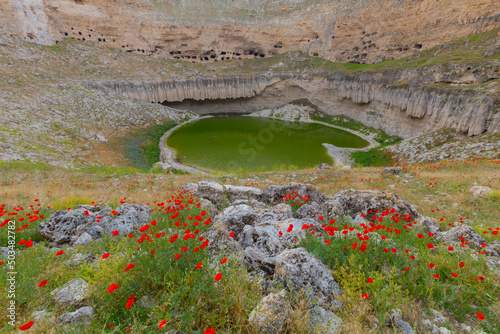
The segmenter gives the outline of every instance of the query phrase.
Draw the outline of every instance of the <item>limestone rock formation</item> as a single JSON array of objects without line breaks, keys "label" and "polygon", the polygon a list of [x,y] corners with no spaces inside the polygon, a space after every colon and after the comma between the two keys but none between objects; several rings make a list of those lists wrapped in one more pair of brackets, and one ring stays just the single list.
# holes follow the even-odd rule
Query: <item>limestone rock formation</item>
[{"label": "limestone rock formation", "polygon": [[393,325],[403,333],[406,334],[414,334],[415,332],[411,326],[401,318],[401,310],[399,309],[392,309],[390,313],[390,319]]},{"label": "limestone rock formation", "polygon": [[337,308],[342,305],[338,297],[342,294],[340,287],[333,277],[329,268],[311,254],[307,252],[304,248],[296,248],[294,249],[286,250],[279,254],[276,259],[276,270],[275,277],[286,282],[288,288],[296,290],[303,290],[312,296],[317,298],[320,303],[325,303],[330,307]]},{"label": "limestone rock formation", "polygon": [[272,293],[263,298],[249,316],[249,322],[256,333],[269,334],[281,334],[286,332],[287,326],[293,314],[292,308],[286,299],[286,290],[281,290],[278,294]]},{"label": "limestone rock formation", "polygon": [[92,307],[88,306],[79,309],[73,312],[65,313],[58,317],[57,324],[60,326],[68,324],[79,325],[89,324],[94,316],[94,311]]},{"label": "limestone rock formation", "polygon": [[369,210],[373,210],[373,213],[378,210],[381,212],[387,210],[395,209],[394,213],[398,213],[402,218],[405,215],[410,215],[414,219],[420,217],[420,215],[412,205],[406,201],[401,199],[396,195],[389,193],[366,190],[355,190],[352,189],[338,192],[332,199],[340,204],[343,214],[348,214],[353,218],[360,213],[369,214]]},{"label": "limestone rock formation", "polygon": [[61,287],[54,290],[51,293],[54,297],[55,302],[59,304],[79,305],[82,302],[89,297],[89,287],[87,282],[82,279],[73,279],[65,284]]},{"label": "limestone rock formation", "polygon": [[110,4],[106,2],[91,0],[33,0],[26,2],[7,0],[0,3],[0,10],[5,18],[0,30],[1,34],[21,37],[26,40],[49,45],[66,37],[99,43],[106,46],[141,54],[154,55],[161,59],[180,59],[193,62],[209,62],[227,59],[260,58],[297,50],[339,62],[373,63],[409,55],[418,50],[430,48],[438,44],[495,28],[499,26],[498,13],[495,0],[445,0],[437,2],[394,2],[389,0],[348,2],[339,0],[310,3],[306,1],[235,1],[219,0],[200,10],[199,3],[194,0],[183,1],[178,4],[164,3],[162,7],[152,0],[141,1],[135,0]]},{"label": "limestone rock formation", "polygon": [[279,186],[273,185],[265,188],[262,193],[262,202],[272,204],[277,204],[282,202],[285,195],[294,194],[297,196],[301,196],[308,197],[312,203],[316,203],[321,204],[326,201],[326,197],[313,186],[308,184],[291,183],[287,185]]},{"label": "limestone rock formation", "polygon": [[480,250],[482,247],[481,245],[486,243],[485,239],[478,234],[471,226],[465,224],[459,225],[461,226],[454,227],[445,233],[442,234],[442,239],[447,242],[451,242],[460,243],[464,241],[468,243],[470,247]]},{"label": "limestone rock formation", "polygon": [[490,193],[492,192],[491,188],[482,186],[474,186],[469,189],[469,193],[470,193],[475,197],[484,197]]},{"label": "limestone rock formation", "polygon": [[336,334],[341,333],[341,327],[343,323],[342,319],[341,319],[331,311],[328,311],[321,307],[316,305],[311,308],[309,315],[309,319],[310,329],[312,333],[332,334]]},{"label": "limestone rock formation", "polygon": [[51,215],[49,221],[40,223],[38,231],[43,237],[54,245],[73,244],[85,244],[100,237],[105,233],[111,234],[117,230],[119,235],[127,235],[143,226],[145,224],[150,222],[150,209],[147,205],[129,204],[125,203],[113,211],[108,207],[81,205],[77,209],[67,210],[60,210]]}]

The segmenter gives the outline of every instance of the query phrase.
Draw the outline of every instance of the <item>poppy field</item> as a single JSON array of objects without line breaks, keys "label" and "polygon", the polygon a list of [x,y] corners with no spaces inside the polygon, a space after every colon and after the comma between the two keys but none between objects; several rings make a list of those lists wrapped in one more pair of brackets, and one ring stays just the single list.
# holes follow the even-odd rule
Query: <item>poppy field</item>
[{"label": "poppy field", "polygon": [[[174,329],[192,333],[251,333],[248,316],[262,296],[259,280],[244,268],[237,257],[207,252],[210,242],[203,236],[215,218],[201,208],[197,197],[180,189],[183,184],[208,178],[196,175],[136,174],[104,171],[91,174],[40,166],[29,173],[2,163],[0,240],[3,247],[8,245],[9,225],[15,220],[15,269],[18,274],[16,285],[16,328],[29,332],[60,332],[49,317],[33,319],[36,311],[45,310],[56,316],[67,311],[66,306],[54,303],[51,292],[72,279],[84,279],[89,285],[89,296],[83,303],[96,311],[92,323],[84,328],[66,328],[66,332],[115,333],[154,333]],[[448,328],[453,332],[461,332],[460,324],[466,324],[477,332],[496,333],[500,330],[499,269],[487,264],[489,257],[463,240],[460,244],[448,245],[433,238],[433,233],[425,233],[411,216],[400,216],[389,210],[381,212],[366,212],[363,222],[347,216],[327,221],[321,215],[317,218],[323,230],[307,230],[308,237],[297,242],[331,268],[344,293],[342,297],[343,307],[338,314],[344,321],[343,331],[347,333],[391,333],[395,330],[386,323],[392,309],[401,308],[405,320],[419,333],[428,333],[423,323],[433,309],[446,315]],[[310,183],[329,196],[346,189],[372,189],[396,193],[417,207],[419,213],[437,219],[443,232],[463,222],[470,225],[489,243],[499,239],[499,160],[476,159],[405,167],[407,177],[382,175],[380,168],[361,168],[350,170],[309,170],[278,173],[242,174],[236,179],[213,175],[209,177],[218,182],[260,187],[294,181]],[[82,204],[116,207],[124,203],[143,203],[151,209],[152,219],[135,233],[125,236],[109,234],[89,244],[70,247],[51,247],[38,232],[38,225],[57,210],[68,210]],[[289,297],[296,300],[291,333],[309,333],[302,320],[308,305],[301,297],[301,291],[291,291]],[[494,191],[485,198],[472,198],[468,190],[474,183],[490,187]],[[294,210],[307,202],[307,198],[296,198],[291,194],[284,194],[284,201]],[[0,267],[1,282],[7,282],[9,259],[4,258]],[[2,329],[7,332],[13,329],[7,323],[7,310],[2,308]],[[1,305],[8,305],[8,285],[2,284]],[[72,263],[75,253],[85,254],[90,260],[79,264]],[[381,239],[392,239],[389,247]]]}]

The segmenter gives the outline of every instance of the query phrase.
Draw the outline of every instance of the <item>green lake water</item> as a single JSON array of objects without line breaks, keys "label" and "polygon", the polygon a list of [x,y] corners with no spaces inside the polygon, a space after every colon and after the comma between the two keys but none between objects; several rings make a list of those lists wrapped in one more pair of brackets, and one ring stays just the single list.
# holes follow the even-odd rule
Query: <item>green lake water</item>
[{"label": "green lake water", "polygon": [[315,123],[309,123],[293,122],[267,118],[240,116],[226,116],[202,119],[182,126],[171,133],[166,142],[167,146],[175,150],[175,158],[185,164],[208,170],[226,172],[281,170],[291,168],[304,168],[317,166],[321,163],[333,164],[332,158],[328,155],[327,150],[321,143],[326,143],[345,148],[361,148],[370,145],[367,141],[349,132]]}]

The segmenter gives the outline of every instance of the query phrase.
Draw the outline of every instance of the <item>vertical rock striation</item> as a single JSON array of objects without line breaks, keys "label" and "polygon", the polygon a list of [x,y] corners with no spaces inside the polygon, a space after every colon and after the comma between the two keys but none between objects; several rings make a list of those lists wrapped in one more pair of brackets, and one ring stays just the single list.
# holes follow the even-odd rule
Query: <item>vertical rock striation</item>
[{"label": "vertical rock striation", "polygon": [[[407,116],[397,121],[418,122],[423,132],[445,127],[450,127],[470,136],[477,135],[487,131],[500,131],[500,114],[495,109],[495,99],[485,93],[462,89],[442,89],[433,87],[404,84],[393,84],[402,79],[402,71],[390,71],[383,73],[365,73],[349,76],[341,72],[311,76],[285,75],[274,75],[210,77],[154,82],[111,82],[89,83],[92,88],[104,90],[111,89],[118,92],[128,99],[150,102],[180,102],[186,100],[220,100],[242,98],[262,97],[262,107],[266,106],[266,98],[284,98],[288,89],[300,87],[302,95],[293,98],[309,98],[328,101],[348,99],[362,107],[377,109],[382,115],[390,110]],[[360,107],[355,110],[342,110],[343,113],[356,119],[356,113],[360,113]],[[397,124],[385,124],[387,128],[404,128]],[[283,104],[290,101],[283,99]],[[314,79],[314,85],[310,84]],[[386,118],[390,122],[390,116]]]}]

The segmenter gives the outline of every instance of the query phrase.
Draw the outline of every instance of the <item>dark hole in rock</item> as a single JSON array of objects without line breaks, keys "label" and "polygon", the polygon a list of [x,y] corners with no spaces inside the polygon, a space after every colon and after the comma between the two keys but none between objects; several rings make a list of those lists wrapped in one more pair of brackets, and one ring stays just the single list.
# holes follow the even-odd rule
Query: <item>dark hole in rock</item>
[{"label": "dark hole in rock", "polygon": [[221,55],[226,55],[226,52],[225,51],[221,51]]},{"label": "dark hole in rock", "polygon": [[82,33],[80,32],[77,33],[80,35],[82,35]]},{"label": "dark hole in rock", "polygon": [[209,59],[209,58],[205,56],[204,59],[204,60],[208,61]]},{"label": "dark hole in rock", "polygon": [[414,48],[421,49],[423,45],[419,43],[416,43],[414,46]]},{"label": "dark hole in rock", "polygon": [[265,57],[265,54],[260,54],[260,57]]},{"label": "dark hole in rock", "polygon": [[85,38],[82,38],[83,41],[85,41]]},{"label": "dark hole in rock", "polygon": [[[106,39],[102,39],[103,42],[106,42]],[[114,40],[113,41],[114,43]]]},{"label": "dark hole in rock", "polygon": [[101,38],[98,38],[98,42],[101,42],[102,41]]},{"label": "dark hole in rock", "polygon": [[315,57],[318,57],[320,55],[317,53],[313,53],[314,58]]},{"label": "dark hole in rock", "polygon": [[214,55],[210,55],[210,59],[211,58],[213,59],[217,57]]},{"label": "dark hole in rock", "polygon": [[68,33],[66,32],[63,34],[66,36],[68,36]]},{"label": "dark hole in rock", "polygon": [[91,37],[90,33],[88,36],[89,37]]}]

